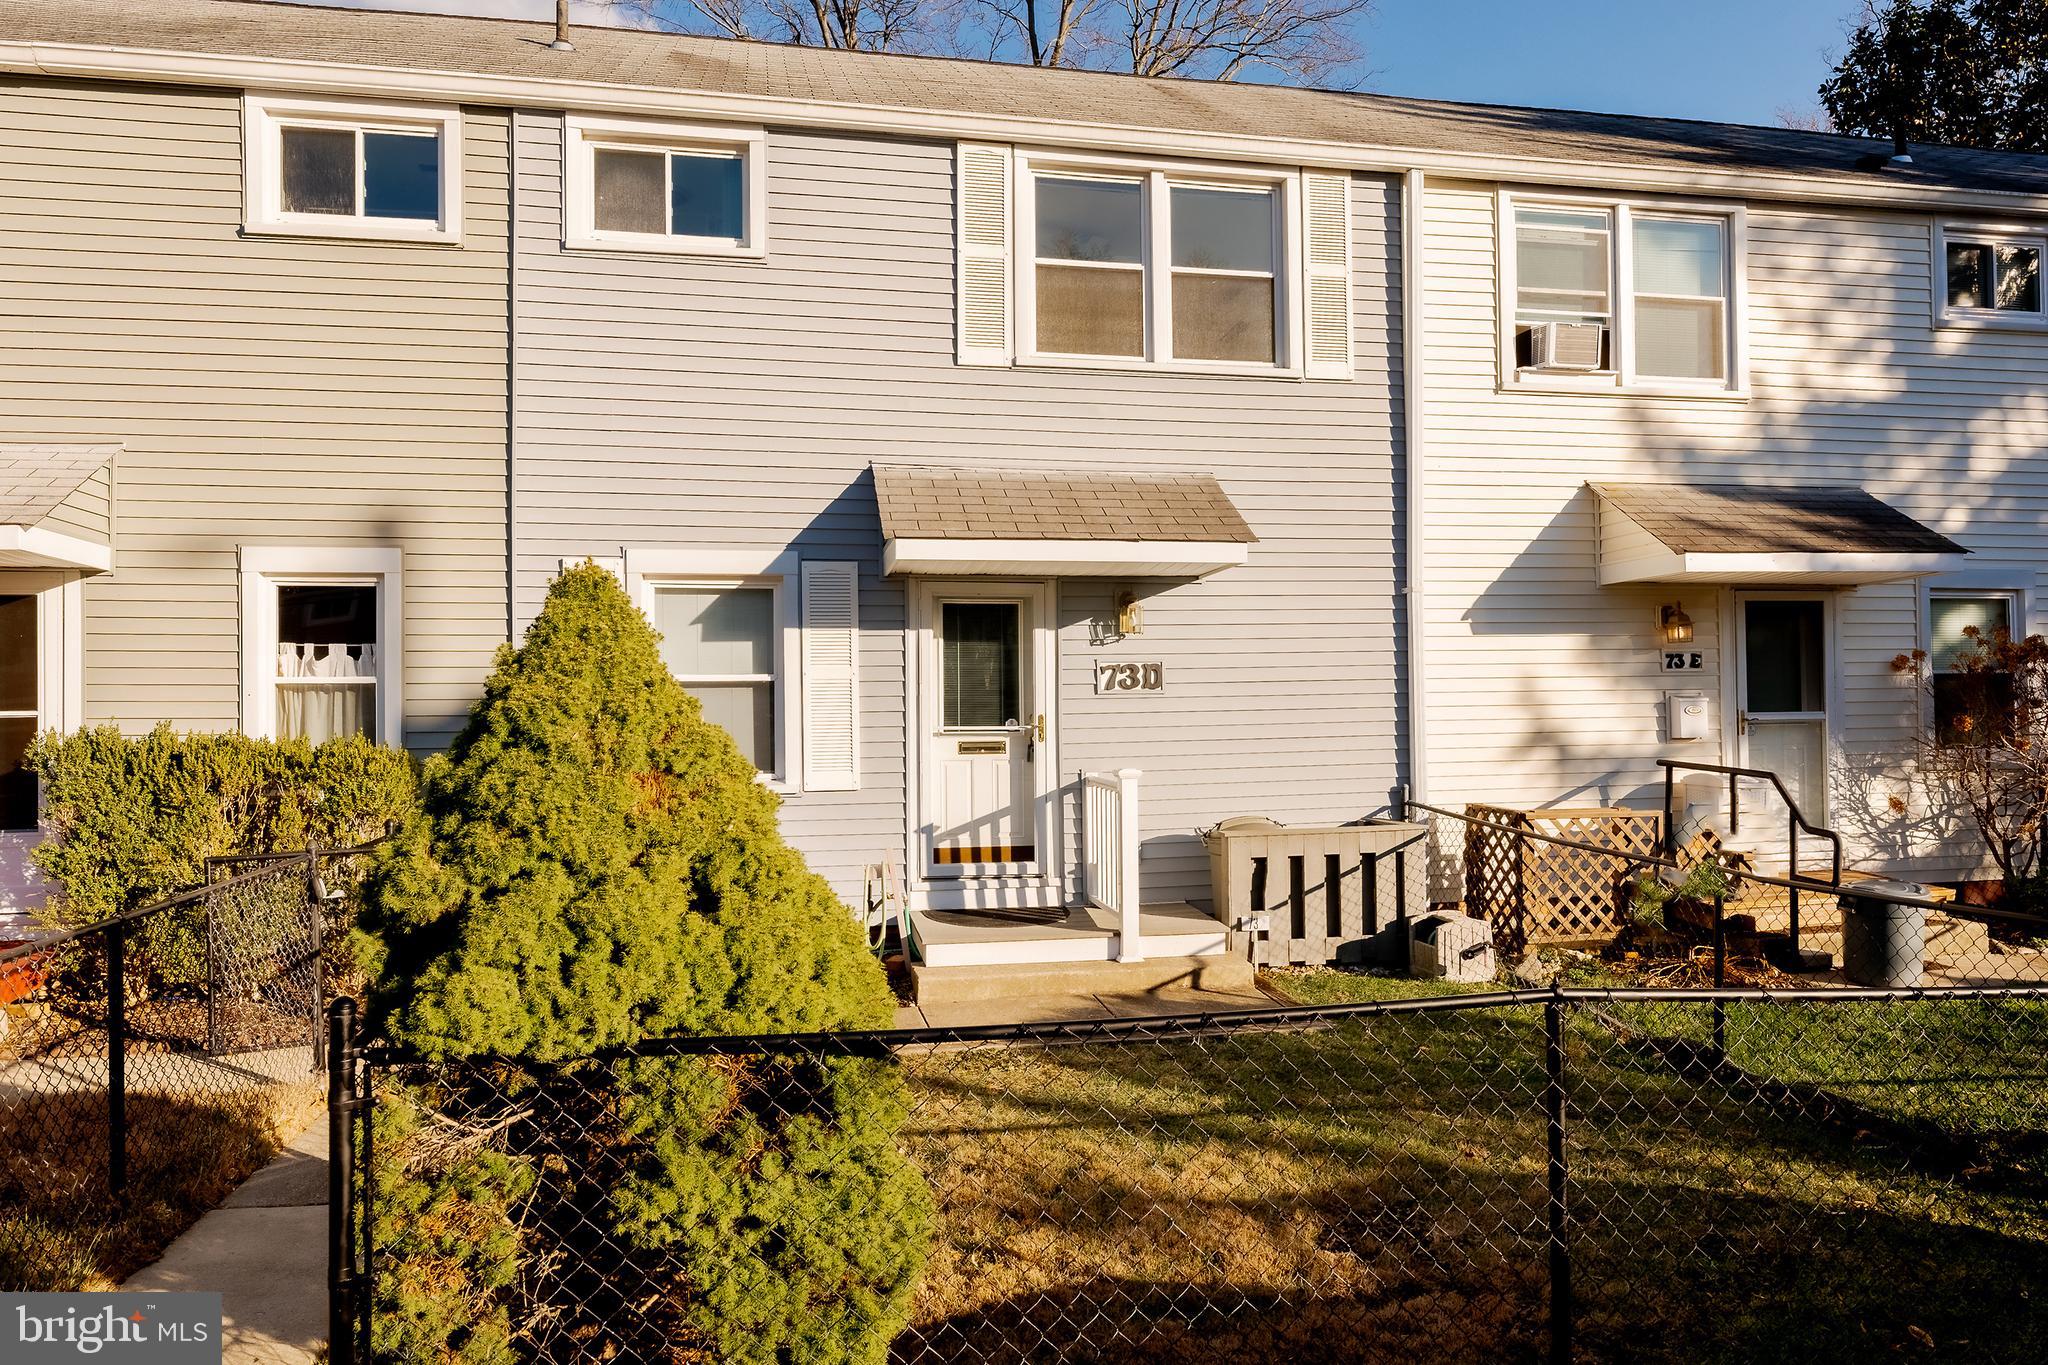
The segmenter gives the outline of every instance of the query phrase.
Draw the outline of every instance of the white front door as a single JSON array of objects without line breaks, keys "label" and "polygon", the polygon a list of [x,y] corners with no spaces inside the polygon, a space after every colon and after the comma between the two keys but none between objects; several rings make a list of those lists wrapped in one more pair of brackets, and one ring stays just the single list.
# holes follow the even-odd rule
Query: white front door
[{"label": "white front door", "polygon": [[1049,818],[1056,769],[1049,718],[1051,643],[1050,593],[1039,584],[932,584],[924,589],[923,663],[920,672],[923,732],[917,860],[923,864],[924,903],[937,907],[1043,906],[1058,872],[1057,851],[1046,846],[1055,823]]},{"label": "white front door", "polygon": [[[1780,593],[1737,594],[1738,660],[1738,765],[1776,772],[1808,820],[1825,825],[1828,815],[1829,696],[1831,691],[1830,606],[1828,598]],[[1785,819],[1782,804],[1768,787],[1754,786],[1744,789],[1744,816],[1772,822],[1756,830],[1759,836]]]}]

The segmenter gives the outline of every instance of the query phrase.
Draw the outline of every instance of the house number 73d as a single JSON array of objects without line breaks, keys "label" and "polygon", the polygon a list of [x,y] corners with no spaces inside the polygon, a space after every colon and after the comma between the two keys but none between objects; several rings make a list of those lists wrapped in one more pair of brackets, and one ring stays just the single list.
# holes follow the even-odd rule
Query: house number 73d
[{"label": "house number 73d", "polygon": [[1095,667],[1095,690],[1097,694],[1120,692],[1163,692],[1163,664],[1158,662],[1141,663],[1098,663]]}]

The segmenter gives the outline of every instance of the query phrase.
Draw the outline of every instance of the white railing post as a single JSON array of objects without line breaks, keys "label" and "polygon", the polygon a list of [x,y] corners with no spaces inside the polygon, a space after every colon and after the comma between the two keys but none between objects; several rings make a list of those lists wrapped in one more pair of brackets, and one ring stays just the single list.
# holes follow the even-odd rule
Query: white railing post
[{"label": "white railing post", "polygon": [[1118,827],[1115,840],[1118,868],[1116,877],[1120,919],[1119,961],[1139,961],[1144,956],[1141,938],[1139,859],[1140,847],[1138,801],[1140,769],[1127,768],[1116,771]]}]

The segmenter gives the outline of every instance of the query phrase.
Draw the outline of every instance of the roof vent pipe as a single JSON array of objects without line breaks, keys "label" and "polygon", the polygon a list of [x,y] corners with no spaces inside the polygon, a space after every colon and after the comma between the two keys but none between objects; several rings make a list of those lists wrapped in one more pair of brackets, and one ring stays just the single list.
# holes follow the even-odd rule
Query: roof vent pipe
[{"label": "roof vent pipe", "polygon": [[569,36],[569,0],[557,0],[555,26],[556,31],[554,41],[549,45],[552,50],[566,52],[575,50]]},{"label": "roof vent pipe", "polygon": [[1901,166],[1913,165],[1913,160],[1904,131],[1903,122],[1895,126],[1893,149],[1890,159],[1891,164]]}]

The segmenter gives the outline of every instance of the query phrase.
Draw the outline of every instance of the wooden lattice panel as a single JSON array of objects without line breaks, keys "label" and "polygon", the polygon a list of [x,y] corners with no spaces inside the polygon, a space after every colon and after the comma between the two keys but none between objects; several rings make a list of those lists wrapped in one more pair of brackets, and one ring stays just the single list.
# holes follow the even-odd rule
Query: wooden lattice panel
[{"label": "wooden lattice panel", "polygon": [[[1518,809],[1474,803],[1466,808],[1474,823],[1466,825],[1466,912],[1492,923],[1498,945],[1512,954],[1543,944],[1600,945],[1612,941],[1626,921],[1629,887],[1639,867],[1625,855],[1654,855],[1660,836],[1661,817],[1657,813],[1618,808]],[[1615,849],[1612,855],[1520,837],[1525,832]]]}]

